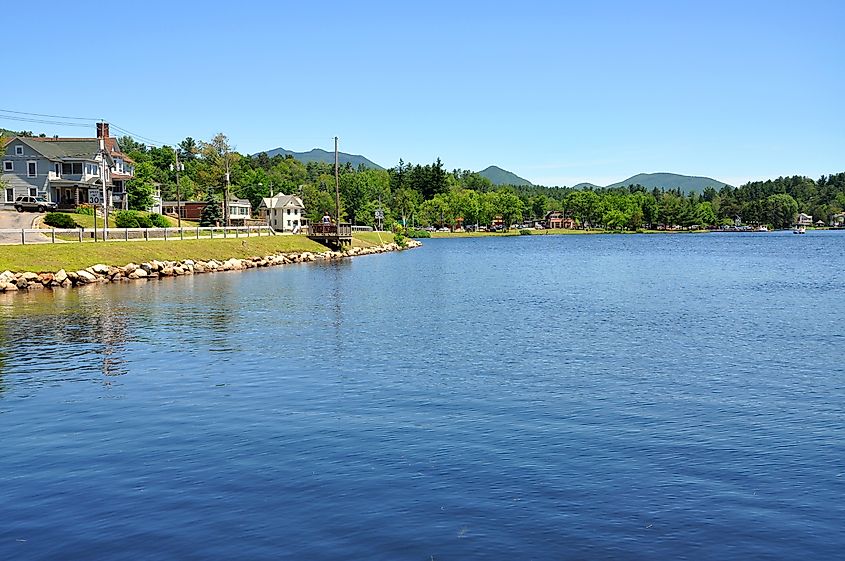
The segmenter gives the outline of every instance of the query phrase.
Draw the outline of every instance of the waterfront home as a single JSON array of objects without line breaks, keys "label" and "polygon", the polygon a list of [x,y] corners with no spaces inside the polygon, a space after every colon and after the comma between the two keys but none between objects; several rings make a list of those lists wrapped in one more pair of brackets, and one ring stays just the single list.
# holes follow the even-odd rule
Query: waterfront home
[{"label": "waterfront home", "polygon": [[799,226],[803,226],[805,227],[814,225],[813,224],[812,216],[804,213],[799,213],[796,224]]},{"label": "waterfront home", "polygon": [[10,206],[18,196],[40,196],[58,204],[59,208],[72,209],[83,204],[102,204],[103,182],[101,175],[105,176],[106,197],[110,207],[125,208],[127,203],[125,184],[135,173],[131,159],[122,153],[116,139],[109,137],[108,123],[97,123],[97,138],[15,137],[6,143],[2,160],[2,177],[4,188],[0,203]]},{"label": "waterfront home", "polygon": [[576,227],[576,223],[574,219],[565,216],[563,212],[559,211],[548,211],[544,219],[544,223],[545,227],[551,229],[555,228],[560,229],[573,229]]},{"label": "waterfront home", "polygon": [[292,232],[300,227],[305,225],[304,206],[300,197],[293,195],[287,195],[283,193],[279,193],[275,195],[267,198],[263,198],[257,209],[259,218],[267,221],[267,224],[275,230],[283,232]]}]

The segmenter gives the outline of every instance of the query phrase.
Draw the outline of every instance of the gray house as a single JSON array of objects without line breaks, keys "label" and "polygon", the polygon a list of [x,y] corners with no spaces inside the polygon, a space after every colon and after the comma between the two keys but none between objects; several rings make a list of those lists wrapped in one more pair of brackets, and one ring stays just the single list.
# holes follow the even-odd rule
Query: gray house
[{"label": "gray house", "polygon": [[126,199],[124,182],[132,177],[134,171],[131,160],[121,153],[115,139],[108,138],[108,124],[100,123],[97,128],[98,138],[46,138],[16,137],[7,142],[2,159],[2,176],[3,192],[0,198],[0,204],[11,205],[18,196],[41,196],[58,204],[59,208],[71,209],[81,204],[102,204],[102,183],[100,168],[104,158],[107,195],[111,207],[124,208]]}]

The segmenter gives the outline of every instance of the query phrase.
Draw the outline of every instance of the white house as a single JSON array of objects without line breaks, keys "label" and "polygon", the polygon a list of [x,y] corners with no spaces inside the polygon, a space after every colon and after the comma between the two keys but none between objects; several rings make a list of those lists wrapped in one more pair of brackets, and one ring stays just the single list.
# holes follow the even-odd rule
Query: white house
[{"label": "white house", "polygon": [[230,198],[227,205],[229,216],[229,224],[236,226],[244,226],[247,220],[251,220],[251,205],[249,200],[243,199]]},{"label": "white house", "polygon": [[804,213],[799,213],[797,220],[797,225],[806,227],[813,225],[813,221],[812,216]]},{"label": "white house", "polygon": [[268,225],[277,231],[286,232],[298,231],[300,227],[305,225],[304,208],[303,201],[297,196],[280,193],[268,198],[263,198],[259,206],[258,210],[260,218],[266,218]]}]

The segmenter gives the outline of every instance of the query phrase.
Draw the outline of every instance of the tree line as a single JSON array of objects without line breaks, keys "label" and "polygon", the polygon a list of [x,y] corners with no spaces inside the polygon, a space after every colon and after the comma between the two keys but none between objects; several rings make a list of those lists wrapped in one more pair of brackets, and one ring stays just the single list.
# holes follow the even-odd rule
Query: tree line
[{"label": "tree line", "polygon": [[[579,189],[537,186],[496,186],[478,173],[459,169],[447,171],[438,158],[430,164],[399,163],[390,169],[380,170],[346,164],[339,168],[340,218],[361,225],[377,226],[377,210],[381,210],[385,227],[396,223],[412,226],[455,227],[456,223],[488,225],[499,219],[505,226],[543,218],[549,211],[559,211],[582,227],[630,230],[660,227],[704,227],[733,223],[738,217],[745,223],[759,223],[781,228],[791,225],[800,211],[829,223],[832,216],[845,210],[845,172],[815,179],[799,176],[747,183],[740,187],[709,188],[700,193],[683,194],[679,189],[650,189],[637,185],[615,188]],[[290,156],[259,154],[254,157],[237,153],[222,132],[206,142],[188,137],[177,146],[148,147],[127,136],[119,139],[122,149],[136,162],[135,177],[127,183],[130,209],[149,207],[157,184],[165,200],[176,200],[176,157],[185,167],[180,173],[179,194],[182,200],[220,200],[228,181],[230,195],[249,200],[255,211],[262,198],[281,192],[302,196],[308,219],[317,222],[324,213],[336,215],[334,164],[318,162],[303,163]]]}]

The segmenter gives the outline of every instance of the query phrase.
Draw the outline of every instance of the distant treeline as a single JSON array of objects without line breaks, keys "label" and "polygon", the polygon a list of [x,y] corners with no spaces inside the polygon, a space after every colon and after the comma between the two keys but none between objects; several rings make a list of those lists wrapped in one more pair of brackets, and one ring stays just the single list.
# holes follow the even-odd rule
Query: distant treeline
[{"label": "distant treeline", "polygon": [[[341,218],[358,224],[375,225],[377,210],[382,209],[386,227],[398,221],[416,225],[454,226],[460,217],[465,224],[489,224],[500,216],[506,225],[544,217],[550,211],[560,211],[583,226],[633,230],[661,225],[704,226],[729,223],[739,216],[743,222],[769,224],[775,227],[788,227],[801,211],[827,223],[845,208],[845,172],[814,179],[798,176],[749,183],[738,188],[706,189],[700,194],[685,194],[676,189],[650,190],[638,185],[610,189],[576,190],[569,188],[534,186],[496,186],[476,172],[458,169],[447,172],[439,159],[430,164],[412,164],[401,161],[394,167],[383,171],[348,165],[340,167]],[[149,205],[156,185],[160,186],[164,200],[176,199],[176,154],[185,167],[180,176],[180,193],[182,200],[203,200],[222,197],[228,169],[231,195],[249,200],[255,210],[263,197],[280,192],[302,196],[310,220],[317,220],[326,212],[335,215],[335,184],[333,164],[316,162],[304,163],[287,156],[268,157],[265,152],[253,157],[238,154],[229,144],[228,138],[221,133],[205,143],[188,137],[176,147],[148,147],[128,136],[118,139],[122,147],[136,162],[136,178],[128,183],[130,207],[142,209]]]}]

